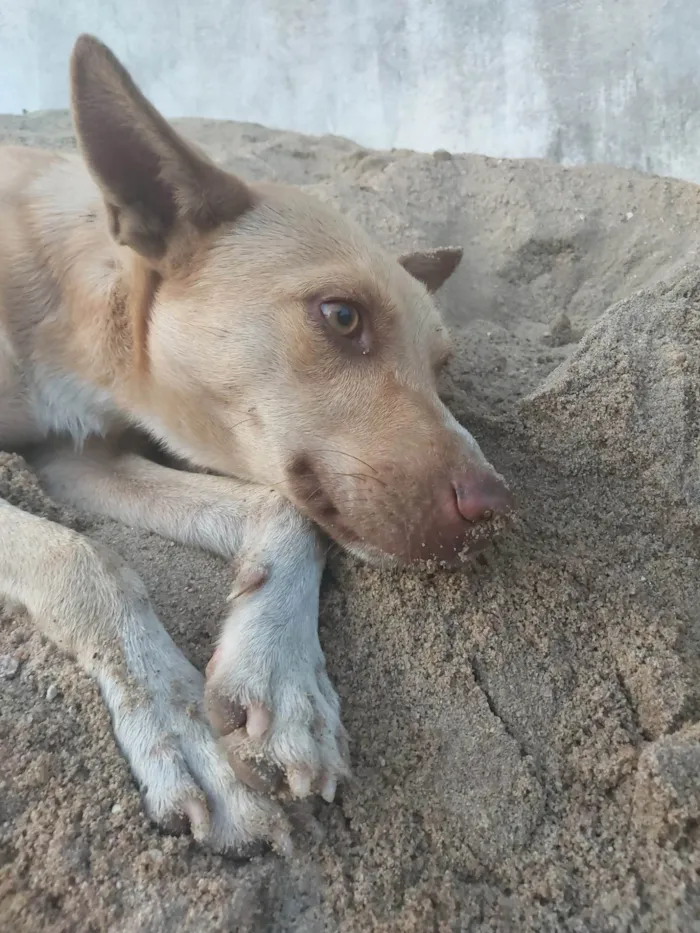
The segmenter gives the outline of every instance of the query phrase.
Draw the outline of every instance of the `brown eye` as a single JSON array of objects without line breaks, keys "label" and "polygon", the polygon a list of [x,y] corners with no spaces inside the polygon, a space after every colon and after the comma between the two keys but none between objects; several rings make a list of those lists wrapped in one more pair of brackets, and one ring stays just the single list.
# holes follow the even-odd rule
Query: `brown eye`
[{"label": "brown eye", "polygon": [[327,324],[338,334],[345,337],[358,337],[362,329],[362,318],[356,307],[343,302],[325,302],[320,305],[321,312]]}]

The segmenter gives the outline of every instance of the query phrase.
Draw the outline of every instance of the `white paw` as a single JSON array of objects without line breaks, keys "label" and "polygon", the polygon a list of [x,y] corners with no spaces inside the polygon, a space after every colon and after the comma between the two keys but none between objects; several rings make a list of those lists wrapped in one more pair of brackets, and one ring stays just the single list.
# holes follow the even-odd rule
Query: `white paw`
[{"label": "white paw", "polygon": [[221,643],[207,667],[206,707],[210,720],[222,737],[223,744],[228,748],[231,765],[239,776],[257,790],[276,791],[283,776],[293,796],[301,798],[318,791],[328,803],[333,800],[338,782],[349,774],[346,732],[341,724],[339,699],[329,680],[317,635],[303,637],[304,627],[295,627],[293,619],[277,628],[265,624],[265,619],[245,611],[246,618],[233,625],[230,620]]},{"label": "white paw", "polygon": [[158,633],[147,657],[153,664],[150,677],[126,680],[112,676],[103,670],[98,676],[103,695],[111,712],[116,738],[140,786],[145,808],[150,818],[168,830],[183,831],[189,826],[195,839],[219,852],[232,851],[243,854],[254,842],[268,842],[287,855],[292,850],[289,823],[277,804],[252,790],[237,778],[204,716],[203,707],[204,678],[179,652],[164,633]]}]

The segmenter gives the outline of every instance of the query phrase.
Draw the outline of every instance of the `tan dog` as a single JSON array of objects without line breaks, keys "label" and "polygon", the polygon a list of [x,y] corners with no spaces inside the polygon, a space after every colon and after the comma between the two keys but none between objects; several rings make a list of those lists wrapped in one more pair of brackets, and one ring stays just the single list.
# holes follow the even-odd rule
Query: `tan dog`
[{"label": "tan dog", "polygon": [[[185,816],[196,837],[218,849],[237,848],[254,839],[271,839],[288,848],[287,824],[278,803],[242,783],[219,750],[227,742],[236,768],[241,737],[284,776],[299,798],[317,790],[330,801],[348,765],[338,699],[327,677],[317,631],[318,591],[325,550],[322,532],[361,558],[446,559],[479,546],[511,504],[509,494],[469,433],[457,423],[437,397],[435,373],[449,348],[446,333],[431,296],[460,262],[460,249],[392,258],[338,213],[298,191],[271,185],[250,186],[223,171],[179,137],[140,93],[115,57],[94,38],[80,37],[72,57],[72,107],[83,158],[26,149],[0,149],[0,449],[39,449],[35,462],[52,497],[238,561],[231,611],[208,671],[207,710],[221,742],[204,716],[204,682],[159,624],[140,580],[120,560],[84,537],[0,501],[0,594],[25,606],[45,632],[95,676],[111,713],[117,739],[142,787],[147,812],[161,824]],[[124,430],[134,426],[206,473],[175,470],[127,452]]]}]

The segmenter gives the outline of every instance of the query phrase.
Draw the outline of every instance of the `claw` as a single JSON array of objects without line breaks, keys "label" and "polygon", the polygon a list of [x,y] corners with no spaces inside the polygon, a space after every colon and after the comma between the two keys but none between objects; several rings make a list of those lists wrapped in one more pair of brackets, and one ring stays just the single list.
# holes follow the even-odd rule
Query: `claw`
[{"label": "claw", "polygon": [[328,803],[332,803],[335,797],[337,786],[337,780],[332,777],[327,777],[322,786],[321,794],[322,798]]},{"label": "claw", "polygon": [[205,802],[197,796],[184,800],[181,806],[189,821],[192,834],[195,839],[199,842],[203,841],[209,834],[211,825],[209,812]]},{"label": "claw", "polygon": [[206,666],[205,673],[205,679],[208,680],[211,676],[218,662],[220,655],[220,646],[214,652]]},{"label": "claw", "polygon": [[280,827],[274,830],[271,835],[271,842],[274,849],[280,854],[285,857],[291,857],[294,852],[294,848],[291,836],[288,830]]},{"label": "claw", "polygon": [[290,769],[288,776],[288,782],[290,790],[293,796],[299,798],[304,798],[308,796],[311,790],[311,776],[307,770],[297,769]]},{"label": "claw", "polygon": [[258,739],[262,738],[269,728],[270,724],[270,714],[266,707],[261,704],[251,704],[247,710],[246,730],[250,737]]}]

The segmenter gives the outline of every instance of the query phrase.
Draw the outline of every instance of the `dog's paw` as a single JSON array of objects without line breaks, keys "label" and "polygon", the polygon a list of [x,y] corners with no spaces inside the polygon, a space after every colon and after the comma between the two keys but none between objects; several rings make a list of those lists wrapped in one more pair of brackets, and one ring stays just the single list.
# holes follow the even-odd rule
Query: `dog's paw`
[{"label": "dog's paw", "polygon": [[249,630],[250,637],[243,631],[241,637],[218,648],[207,667],[206,707],[210,720],[221,736],[235,773],[250,786],[264,792],[277,792],[285,781],[293,797],[302,798],[318,792],[328,803],[334,799],[338,783],[349,774],[347,737],[340,718],[340,703],[327,675],[320,645],[305,645],[306,651],[299,652],[298,647],[265,645]]},{"label": "dog's paw", "polygon": [[235,775],[202,710],[203,677],[180,655],[178,677],[154,678],[151,684],[133,690],[133,686],[104,676],[100,677],[103,693],[112,714],[115,735],[140,787],[145,810],[151,819],[165,830],[177,832],[191,831],[195,839],[216,851],[248,855],[261,843],[270,844],[285,855],[292,852],[290,828],[286,817],[277,803],[251,789]]}]

